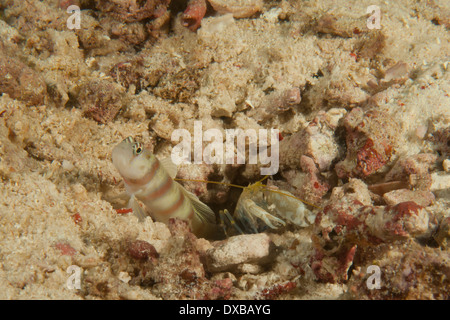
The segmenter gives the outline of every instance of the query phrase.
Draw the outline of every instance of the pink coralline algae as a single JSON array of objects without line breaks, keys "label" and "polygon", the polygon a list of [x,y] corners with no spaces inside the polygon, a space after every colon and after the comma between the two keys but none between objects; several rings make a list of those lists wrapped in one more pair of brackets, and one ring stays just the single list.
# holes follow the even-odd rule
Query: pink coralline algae
[{"label": "pink coralline algae", "polygon": [[294,282],[290,281],[287,282],[282,284],[277,284],[272,286],[268,288],[263,289],[261,292],[256,295],[255,299],[273,300],[277,298],[282,294],[288,293],[295,289],[298,285]]},{"label": "pink coralline algae", "polygon": [[354,245],[349,248],[344,246],[335,252],[331,253],[326,252],[321,248],[316,248],[314,253],[310,259],[310,266],[318,282],[327,283],[342,283],[348,280],[348,271],[352,264],[358,246]]},{"label": "pink coralline algae", "polygon": [[357,162],[356,171],[363,176],[367,176],[374,172],[380,168],[385,164],[385,160],[384,160],[382,155],[374,148],[373,149],[374,144],[371,139],[367,139],[365,145],[358,151],[357,156]]},{"label": "pink coralline algae", "polygon": [[[139,263],[138,274],[132,279],[132,283],[146,284],[150,283],[153,284],[152,291],[159,294],[165,299],[227,299],[231,297],[233,286],[232,280],[228,278],[222,279],[208,279],[201,260],[204,253],[200,242],[191,231],[186,221],[178,219],[170,219],[168,226],[172,235],[166,247],[159,253],[148,243],[144,241],[134,241],[128,247],[128,252],[131,257]],[[209,246],[207,240],[201,239],[204,245]]]},{"label": "pink coralline algae", "polygon": [[[398,243],[394,246],[387,244],[382,244],[378,247],[374,247],[361,254],[358,259],[359,265],[353,272],[352,276],[347,284],[350,297],[357,299],[402,299],[400,300],[409,299],[413,300],[422,299],[440,299],[447,300],[450,298],[448,289],[450,285],[450,255],[448,251],[438,250],[426,246],[422,246],[414,241],[409,243]],[[368,272],[370,266],[376,265],[381,271],[381,276],[380,287],[375,289],[368,286],[367,282],[373,273]]]},{"label": "pink coralline algae", "polygon": [[220,280],[212,281],[209,288],[205,290],[205,294],[202,298],[206,300],[215,300],[219,299],[228,300],[231,296],[232,292],[233,284],[232,280],[230,278],[226,278]]},{"label": "pink coralline algae", "polygon": [[350,182],[343,186],[334,188],[330,201],[317,215],[315,225],[317,232],[312,238],[314,246],[314,251],[310,257],[310,266],[317,281],[327,283],[345,283],[350,279],[349,271],[357,256],[359,265],[364,256],[381,245],[402,243],[414,238],[431,238],[432,228],[430,214],[425,208],[412,201],[403,202],[393,205],[376,206],[372,205],[371,194],[364,183],[357,179],[350,179]]},{"label": "pink coralline algae", "polygon": [[381,171],[385,165],[389,163],[396,146],[397,137],[399,133],[394,121],[391,117],[384,115],[381,111],[371,110],[365,112],[359,108],[355,108],[344,118],[344,126],[347,133],[346,137],[347,153],[346,158],[335,166],[335,170],[340,178],[349,177],[356,177],[365,178]]},{"label": "pink coralline algae", "polygon": [[[350,206],[339,206],[329,205],[324,208],[322,215],[326,215],[330,219],[334,225],[333,229],[326,228],[322,231],[329,234],[332,230],[338,235],[350,238],[357,243],[372,243],[376,244],[380,242],[387,241],[386,242],[413,237],[424,234],[428,229],[429,216],[427,211],[422,207],[413,202],[406,202],[400,203],[394,206],[365,206],[355,200]],[[315,223],[320,223],[322,216]]]},{"label": "pink coralline algae", "polygon": [[154,246],[147,242],[142,240],[137,240],[135,241],[130,243],[128,247],[128,252],[132,258],[139,260],[146,260],[150,258],[155,259],[159,257],[159,255]]},{"label": "pink coralline algae", "polygon": [[58,7],[65,10],[72,5],[80,6],[80,0],[59,0],[58,3]]},{"label": "pink coralline algae", "polygon": [[59,242],[55,244],[54,247],[60,251],[62,255],[66,255],[71,256],[75,255],[77,252],[70,244],[62,242]]},{"label": "pink coralline algae", "polygon": [[190,0],[185,11],[184,12],[181,17],[182,24],[190,30],[195,32],[200,26],[201,22],[206,12],[207,7],[206,4],[206,0]]}]

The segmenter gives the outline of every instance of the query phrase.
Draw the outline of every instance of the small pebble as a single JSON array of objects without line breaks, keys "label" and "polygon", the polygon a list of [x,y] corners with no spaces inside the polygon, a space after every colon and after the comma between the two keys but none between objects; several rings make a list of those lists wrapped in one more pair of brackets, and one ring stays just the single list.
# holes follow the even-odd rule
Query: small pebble
[{"label": "small pebble", "polygon": [[208,268],[212,271],[223,271],[232,269],[238,265],[243,263],[258,264],[265,262],[271,252],[271,241],[268,235],[263,233],[258,234],[242,235],[229,238],[215,246],[215,248],[208,250],[206,254],[206,261]]},{"label": "small pebble", "polygon": [[62,168],[66,171],[71,171],[75,168],[73,164],[71,162],[67,160],[63,160],[62,163]]},{"label": "small pebble", "polygon": [[154,247],[154,246],[147,242],[142,240],[137,240],[129,244],[128,248],[128,252],[132,258],[139,260],[145,260],[149,258],[150,257],[154,258],[158,258],[160,256]]},{"label": "small pebble", "polygon": [[388,205],[395,205],[403,202],[412,201],[421,206],[426,207],[430,205],[435,201],[435,197],[433,193],[429,191],[424,191],[420,190],[414,191],[406,189],[397,189],[399,190],[394,190],[386,193],[382,196]]},{"label": "small pebble", "polygon": [[445,159],[443,162],[443,168],[445,172],[449,172],[450,170],[450,159]]},{"label": "small pebble", "polygon": [[126,272],[120,272],[118,277],[120,281],[125,282],[123,283],[127,283],[131,280],[131,276]]},{"label": "small pebble", "polygon": [[263,4],[263,0],[209,0],[210,5],[214,8],[214,10],[221,14],[232,13],[235,18],[244,18],[249,17],[255,13],[262,10]]}]

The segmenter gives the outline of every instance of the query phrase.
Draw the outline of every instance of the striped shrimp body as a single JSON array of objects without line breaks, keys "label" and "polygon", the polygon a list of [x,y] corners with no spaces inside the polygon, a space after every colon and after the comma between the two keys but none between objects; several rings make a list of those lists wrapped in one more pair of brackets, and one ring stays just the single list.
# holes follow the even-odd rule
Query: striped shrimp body
[{"label": "striped shrimp body", "polygon": [[173,180],[177,172],[177,168],[169,159],[159,160],[147,149],[145,149],[141,143],[134,141],[133,137],[128,137],[116,146],[112,152],[112,160],[114,165],[121,175],[124,181],[127,192],[130,196],[129,205],[140,221],[144,220],[147,214],[140,206],[136,200],[137,199],[143,202],[150,212],[152,217],[157,221],[168,223],[170,218],[178,218],[189,221],[193,232],[198,236],[208,236],[209,233],[214,232],[215,214],[208,206],[203,203],[193,194],[189,192],[177,182]]},{"label": "striped shrimp body", "polygon": [[314,223],[315,216],[305,205],[302,201],[286,191],[279,190],[272,187],[268,187],[260,181],[245,187],[237,203],[233,219],[226,209],[220,216],[225,230],[230,227],[239,233],[258,233],[268,228],[275,229],[284,226],[288,222],[301,227],[305,227]]}]

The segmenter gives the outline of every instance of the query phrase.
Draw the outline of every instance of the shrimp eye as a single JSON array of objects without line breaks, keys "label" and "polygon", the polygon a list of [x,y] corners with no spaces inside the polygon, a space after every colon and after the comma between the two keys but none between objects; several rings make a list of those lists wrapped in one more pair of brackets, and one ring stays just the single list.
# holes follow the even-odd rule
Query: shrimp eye
[{"label": "shrimp eye", "polygon": [[143,150],[142,144],[140,143],[135,143],[133,146],[133,154],[135,155],[139,155]]}]

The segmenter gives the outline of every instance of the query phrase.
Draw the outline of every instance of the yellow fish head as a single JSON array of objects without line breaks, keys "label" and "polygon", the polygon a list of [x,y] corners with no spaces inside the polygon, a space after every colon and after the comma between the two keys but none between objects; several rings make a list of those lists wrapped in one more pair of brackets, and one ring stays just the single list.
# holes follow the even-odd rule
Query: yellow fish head
[{"label": "yellow fish head", "polygon": [[118,144],[112,151],[112,162],[123,178],[132,179],[139,179],[145,176],[145,175],[152,165],[155,160],[154,155],[139,142],[135,141],[132,137],[128,137]]}]

